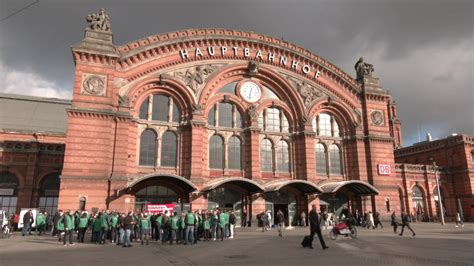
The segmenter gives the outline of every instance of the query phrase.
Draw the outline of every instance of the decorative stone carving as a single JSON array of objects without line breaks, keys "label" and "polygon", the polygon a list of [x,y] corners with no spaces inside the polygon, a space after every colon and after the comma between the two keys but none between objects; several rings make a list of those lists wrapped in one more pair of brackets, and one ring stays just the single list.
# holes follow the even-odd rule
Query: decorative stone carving
[{"label": "decorative stone carving", "polygon": [[106,81],[106,77],[101,75],[85,74],[83,74],[82,93],[88,95],[100,96],[104,96],[105,94]]},{"label": "decorative stone carving", "polygon": [[206,78],[213,72],[217,69],[217,66],[209,65],[201,65],[186,70],[180,71],[175,71],[174,76],[179,78],[183,80],[187,87],[189,87],[192,91],[196,93],[198,90],[199,86],[203,84]]},{"label": "decorative stone carving", "polygon": [[256,105],[252,105],[249,109],[248,113],[250,121],[257,121],[259,116],[259,114],[258,109]]},{"label": "decorative stone carving", "polygon": [[111,31],[110,26],[110,19],[108,15],[106,14],[105,9],[101,8],[98,13],[94,13],[90,14],[86,17],[86,21],[90,24],[89,25],[88,29],[96,31],[105,31],[109,32]]},{"label": "decorative stone carving", "polygon": [[128,107],[130,106],[130,100],[128,96],[124,95],[123,96],[119,94],[119,106]]},{"label": "decorative stone carving", "polygon": [[294,86],[300,95],[303,99],[305,107],[307,107],[315,100],[322,97],[324,95],[320,90],[304,81],[288,76],[287,77],[288,81]]},{"label": "decorative stone carving", "polygon": [[361,83],[363,82],[364,76],[371,76],[374,71],[374,66],[371,64],[364,62],[363,57],[360,57],[358,61],[356,63],[354,67],[356,72],[356,80]]},{"label": "decorative stone carving", "polygon": [[191,105],[193,114],[202,114],[204,110],[204,106],[202,104],[198,104],[196,103]]},{"label": "decorative stone carving", "polygon": [[356,121],[354,122],[354,126],[357,128],[361,127],[362,123],[362,113],[360,109],[355,109],[353,110],[355,115]]},{"label": "decorative stone carving", "polygon": [[378,110],[375,110],[371,112],[371,120],[373,125],[379,126],[383,126],[384,124],[384,117],[383,112]]},{"label": "decorative stone carving", "polygon": [[248,65],[248,75],[252,75],[252,76],[257,74],[258,73],[259,63],[255,61],[250,61]]}]

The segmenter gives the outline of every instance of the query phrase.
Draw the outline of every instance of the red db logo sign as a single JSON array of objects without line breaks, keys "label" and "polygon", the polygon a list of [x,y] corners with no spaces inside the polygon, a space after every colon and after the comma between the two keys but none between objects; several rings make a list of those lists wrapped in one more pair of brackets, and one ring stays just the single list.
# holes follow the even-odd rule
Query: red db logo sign
[{"label": "red db logo sign", "polygon": [[390,175],[391,173],[391,166],[387,164],[378,164],[378,174],[381,175]]}]

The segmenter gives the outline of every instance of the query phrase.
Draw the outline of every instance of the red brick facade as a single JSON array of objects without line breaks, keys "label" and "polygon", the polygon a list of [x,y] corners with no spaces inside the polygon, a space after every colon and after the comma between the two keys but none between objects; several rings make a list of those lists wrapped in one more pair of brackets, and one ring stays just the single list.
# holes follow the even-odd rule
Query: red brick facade
[{"label": "red brick facade", "polygon": [[[160,192],[160,201],[172,198],[183,209],[209,208],[218,197],[235,197],[218,202],[236,202],[252,216],[267,209],[285,208],[294,210],[296,215],[313,203],[336,202],[342,193],[351,209],[379,211],[383,217],[388,217],[392,211],[412,210],[411,189],[417,181],[426,196],[426,213],[435,216],[432,171],[429,167],[395,164],[394,149],[402,145],[401,127],[394,100],[370,72],[357,81],[327,61],[296,45],[257,33],[224,29],[192,29],[152,36],[120,46],[114,46],[111,32],[86,30],[86,37],[72,49],[75,66],[75,80],[71,107],[67,109],[68,122],[64,163],[62,167],[59,207],[63,209],[78,209],[81,199],[87,208],[133,210],[146,187],[158,186],[172,192]],[[241,96],[240,85],[247,80],[256,83],[262,91],[262,97],[252,103]],[[18,177],[32,179],[29,165],[22,172],[4,161],[13,160],[6,149],[0,153],[4,169],[15,172]],[[26,204],[31,186],[20,183],[21,205],[36,207],[35,203]],[[390,175],[380,175],[377,168],[380,164],[390,165]],[[462,190],[442,183],[443,193],[449,194]],[[241,155],[241,167],[236,167],[231,152]],[[449,215],[457,208],[453,200],[446,204]],[[472,202],[472,191],[465,190],[465,203]],[[225,103],[230,121],[216,121],[225,114]],[[171,144],[169,137],[176,140],[175,150],[166,151]],[[222,154],[216,154],[215,143],[222,143]],[[164,120],[155,119],[159,112],[168,114]],[[212,166],[221,155],[222,167]],[[161,99],[166,99],[168,106],[155,104]],[[25,164],[36,159],[24,157]],[[276,122],[279,130],[269,130]],[[223,195],[216,192],[221,188],[225,189]],[[265,150],[265,142],[272,148]],[[231,123],[227,128],[220,124]],[[146,139],[145,132],[152,137]]]}]

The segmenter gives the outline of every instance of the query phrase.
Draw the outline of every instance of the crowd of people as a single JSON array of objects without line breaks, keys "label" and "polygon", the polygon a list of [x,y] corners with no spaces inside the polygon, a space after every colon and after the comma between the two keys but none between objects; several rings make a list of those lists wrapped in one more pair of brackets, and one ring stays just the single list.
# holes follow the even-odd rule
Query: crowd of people
[{"label": "crowd of people", "polygon": [[[204,211],[198,210],[194,212],[190,211],[179,215],[175,212],[165,211],[159,214],[154,214],[143,212],[134,212],[122,213],[106,210],[91,214],[87,211],[64,211],[60,210],[52,217],[52,235],[58,237],[58,241],[62,241],[65,246],[74,245],[73,234],[77,235],[76,241],[84,244],[86,232],[91,232],[90,241],[97,244],[104,244],[108,241],[124,247],[131,247],[133,242],[140,241],[142,245],[148,245],[150,240],[160,241],[164,244],[195,244],[199,241],[221,240],[234,238],[236,221],[235,212],[217,209],[210,211]],[[44,233],[47,229],[46,224],[49,217],[46,212],[37,213],[36,220],[38,234]],[[31,226],[33,222],[33,216],[30,210],[23,217],[22,235],[31,235]]]}]

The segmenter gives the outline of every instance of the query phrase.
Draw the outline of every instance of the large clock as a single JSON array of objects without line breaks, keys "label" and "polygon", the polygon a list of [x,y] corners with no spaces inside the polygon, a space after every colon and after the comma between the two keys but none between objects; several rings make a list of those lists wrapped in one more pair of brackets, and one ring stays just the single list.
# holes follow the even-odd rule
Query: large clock
[{"label": "large clock", "polygon": [[254,103],[260,100],[260,99],[262,95],[262,91],[260,87],[256,82],[250,81],[243,81],[238,88],[239,93],[243,100],[250,103]]}]

